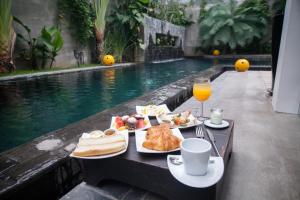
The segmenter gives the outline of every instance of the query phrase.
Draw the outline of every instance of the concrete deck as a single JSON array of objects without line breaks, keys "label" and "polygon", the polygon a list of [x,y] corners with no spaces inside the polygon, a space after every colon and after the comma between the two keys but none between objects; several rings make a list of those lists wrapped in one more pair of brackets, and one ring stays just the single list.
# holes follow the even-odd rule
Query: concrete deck
[{"label": "concrete deck", "polygon": [[[271,72],[257,71],[250,71],[245,73],[231,72],[225,72],[212,83],[213,93],[210,99],[205,103],[204,112],[207,117],[209,114],[209,109],[213,107],[219,107],[224,109],[225,118],[235,119],[235,131],[232,157],[227,171],[225,175],[224,186],[222,197],[223,200],[289,200],[300,199],[300,120],[299,116],[272,112],[271,98],[267,96],[266,90],[271,86]],[[192,108],[200,108],[200,104],[192,97],[175,110],[180,111]]]}]

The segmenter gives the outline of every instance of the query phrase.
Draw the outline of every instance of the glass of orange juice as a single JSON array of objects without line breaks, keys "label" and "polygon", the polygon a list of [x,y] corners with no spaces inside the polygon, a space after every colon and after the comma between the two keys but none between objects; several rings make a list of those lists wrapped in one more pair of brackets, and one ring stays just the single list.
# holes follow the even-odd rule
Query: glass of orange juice
[{"label": "glass of orange juice", "polygon": [[193,88],[193,95],[197,100],[201,102],[201,116],[203,119],[203,105],[204,101],[205,101],[210,97],[212,92],[211,87],[210,80],[208,79],[202,79],[194,83]]}]

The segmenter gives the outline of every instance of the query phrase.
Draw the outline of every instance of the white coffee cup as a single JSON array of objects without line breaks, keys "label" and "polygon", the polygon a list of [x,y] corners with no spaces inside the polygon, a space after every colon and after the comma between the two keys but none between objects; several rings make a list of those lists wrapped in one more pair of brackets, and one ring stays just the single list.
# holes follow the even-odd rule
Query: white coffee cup
[{"label": "white coffee cup", "polygon": [[205,175],[207,171],[208,163],[211,152],[212,147],[210,143],[207,141],[203,139],[195,138],[190,138],[183,140],[181,143],[181,153],[184,165],[185,172],[190,175]]}]

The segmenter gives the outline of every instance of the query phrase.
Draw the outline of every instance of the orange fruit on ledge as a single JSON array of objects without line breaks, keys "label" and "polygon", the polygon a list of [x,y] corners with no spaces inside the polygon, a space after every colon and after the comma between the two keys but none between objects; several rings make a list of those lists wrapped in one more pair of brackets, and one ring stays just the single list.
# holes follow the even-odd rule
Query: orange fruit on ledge
[{"label": "orange fruit on ledge", "polygon": [[238,59],[235,63],[235,70],[239,72],[244,72],[248,70],[250,66],[250,64],[248,60],[246,59]]},{"label": "orange fruit on ledge", "polygon": [[215,56],[219,56],[220,55],[220,51],[216,49],[214,50],[213,50],[212,54]]},{"label": "orange fruit on ledge", "polygon": [[111,55],[105,55],[102,60],[102,63],[107,66],[111,66],[112,65],[115,63],[115,60],[113,56]]}]

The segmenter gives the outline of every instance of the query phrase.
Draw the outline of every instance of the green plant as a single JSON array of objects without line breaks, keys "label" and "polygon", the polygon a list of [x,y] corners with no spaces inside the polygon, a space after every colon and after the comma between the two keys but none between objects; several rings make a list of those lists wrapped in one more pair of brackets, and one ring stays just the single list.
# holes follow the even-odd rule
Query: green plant
[{"label": "green plant", "polygon": [[13,62],[12,55],[13,53],[16,36],[12,24],[13,18],[11,14],[11,0],[1,0],[0,3],[0,72],[12,71],[15,70],[15,66]]},{"label": "green plant", "polygon": [[[49,58],[51,61],[50,68],[52,68],[52,66],[56,56],[57,56],[63,45],[63,38],[62,38],[60,29],[53,27],[48,28],[44,27],[41,31],[40,35],[36,38],[32,37],[31,33],[31,29],[26,25],[19,19],[15,17],[14,16],[14,21],[22,27],[23,27],[26,32],[26,36],[23,35],[19,33],[17,34],[18,38],[25,42],[27,46],[27,48],[22,50],[21,55],[22,58],[26,60],[30,61],[31,67],[34,69],[41,68],[39,67],[44,68],[46,64],[46,62]],[[37,66],[38,60],[41,60],[41,66]]]},{"label": "green plant", "polygon": [[97,57],[100,62],[103,52],[103,46],[105,27],[106,22],[105,15],[106,17],[106,12],[109,2],[109,0],[93,0],[93,3],[95,11],[95,19],[94,24],[96,40],[97,54],[98,54]]},{"label": "green plant", "polygon": [[110,27],[118,29],[118,27],[122,27],[122,29],[126,33],[124,34],[130,37],[132,42],[138,45],[140,44],[139,38],[140,28],[144,21],[144,15],[147,11],[147,7],[149,3],[149,0],[129,0],[127,1],[122,1],[114,5],[112,9],[111,14],[108,18],[108,20]]},{"label": "green plant", "polygon": [[267,1],[265,0],[244,0],[238,8],[242,10],[250,8],[255,8],[255,9],[260,16],[264,18],[268,21],[270,20],[271,14],[269,6]]},{"label": "green plant", "polygon": [[26,60],[30,62],[31,68],[35,69],[37,66],[36,59],[37,61],[37,52],[38,48],[37,43],[37,39],[31,36],[31,29],[26,25],[19,19],[16,17],[14,17],[14,21],[22,27],[26,32],[26,36],[21,35],[23,34],[17,33],[17,38],[22,39],[20,40],[24,41],[27,46],[27,48],[22,50],[20,54],[21,57]]},{"label": "green plant", "polygon": [[227,3],[218,3],[209,8],[206,13],[204,19],[200,23],[200,38],[201,46],[205,48],[210,48],[214,47],[221,48],[230,48],[232,51],[238,47],[244,47],[252,42],[254,38],[260,39],[266,34],[267,20],[264,14],[260,12],[259,8],[253,7],[249,7],[237,6],[237,3],[233,0],[231,0]]},{"label": "green plant", "polygon": [[71,31],[72,34],[76,41],[82,46],[86,46],[91,38],[92,38],[94,34],[93,29],[94,31],[94,22],[93,24],[94,16],[94,12],[91,4],[86,0],[59,0],[58,3],[59,11],[59,15],[60,19],[66,19],[71,23],[69,23]]},{"label": "green plant", "polygon": [[[149,3],[149,0],[129,0],[127,1],[121,1],[114,5],[111,9],[110,15],[107,18],[108,25],[109,29],[106,34],[106,39],[105,46],[107,50],[114,54],[118,62],[121,62],[127,49],[131,47],[136,46],[143,48],[142,40],[139,38],[141,25],[144,23],[144,15],[147,11],[147,7]],[[111,43],[111,45],[106,45],[106,44]]]},{"label": "green plant", "polygon": [[[117,31],[110,31],[106,34],[105,43],[109,44],[109,49],[111,54],[113,54],[117,62],[122,62],[122,60],[124,53],[133,43],[131,43],[131,39],[130,38],[123,29],[123,27],[119,27],[121,28]],[[124,34],[120,34],[120,32],[122,33]]]},{"label": "green plant", "polygon": [[55,57],[56,57],[63,46],[63,38],[62,38],[60,29],[57,29],[59,28],[52,26],[54,27],[48,27],[50,28],[45,27],[42,29],[41,34],[38,39],[37,39],[41,49],[42,48],[45,50],[41,52],[47,53],[46,54],[46,56],[51,60],[50,67],[51,69],[54,61],[55,61]]}]

